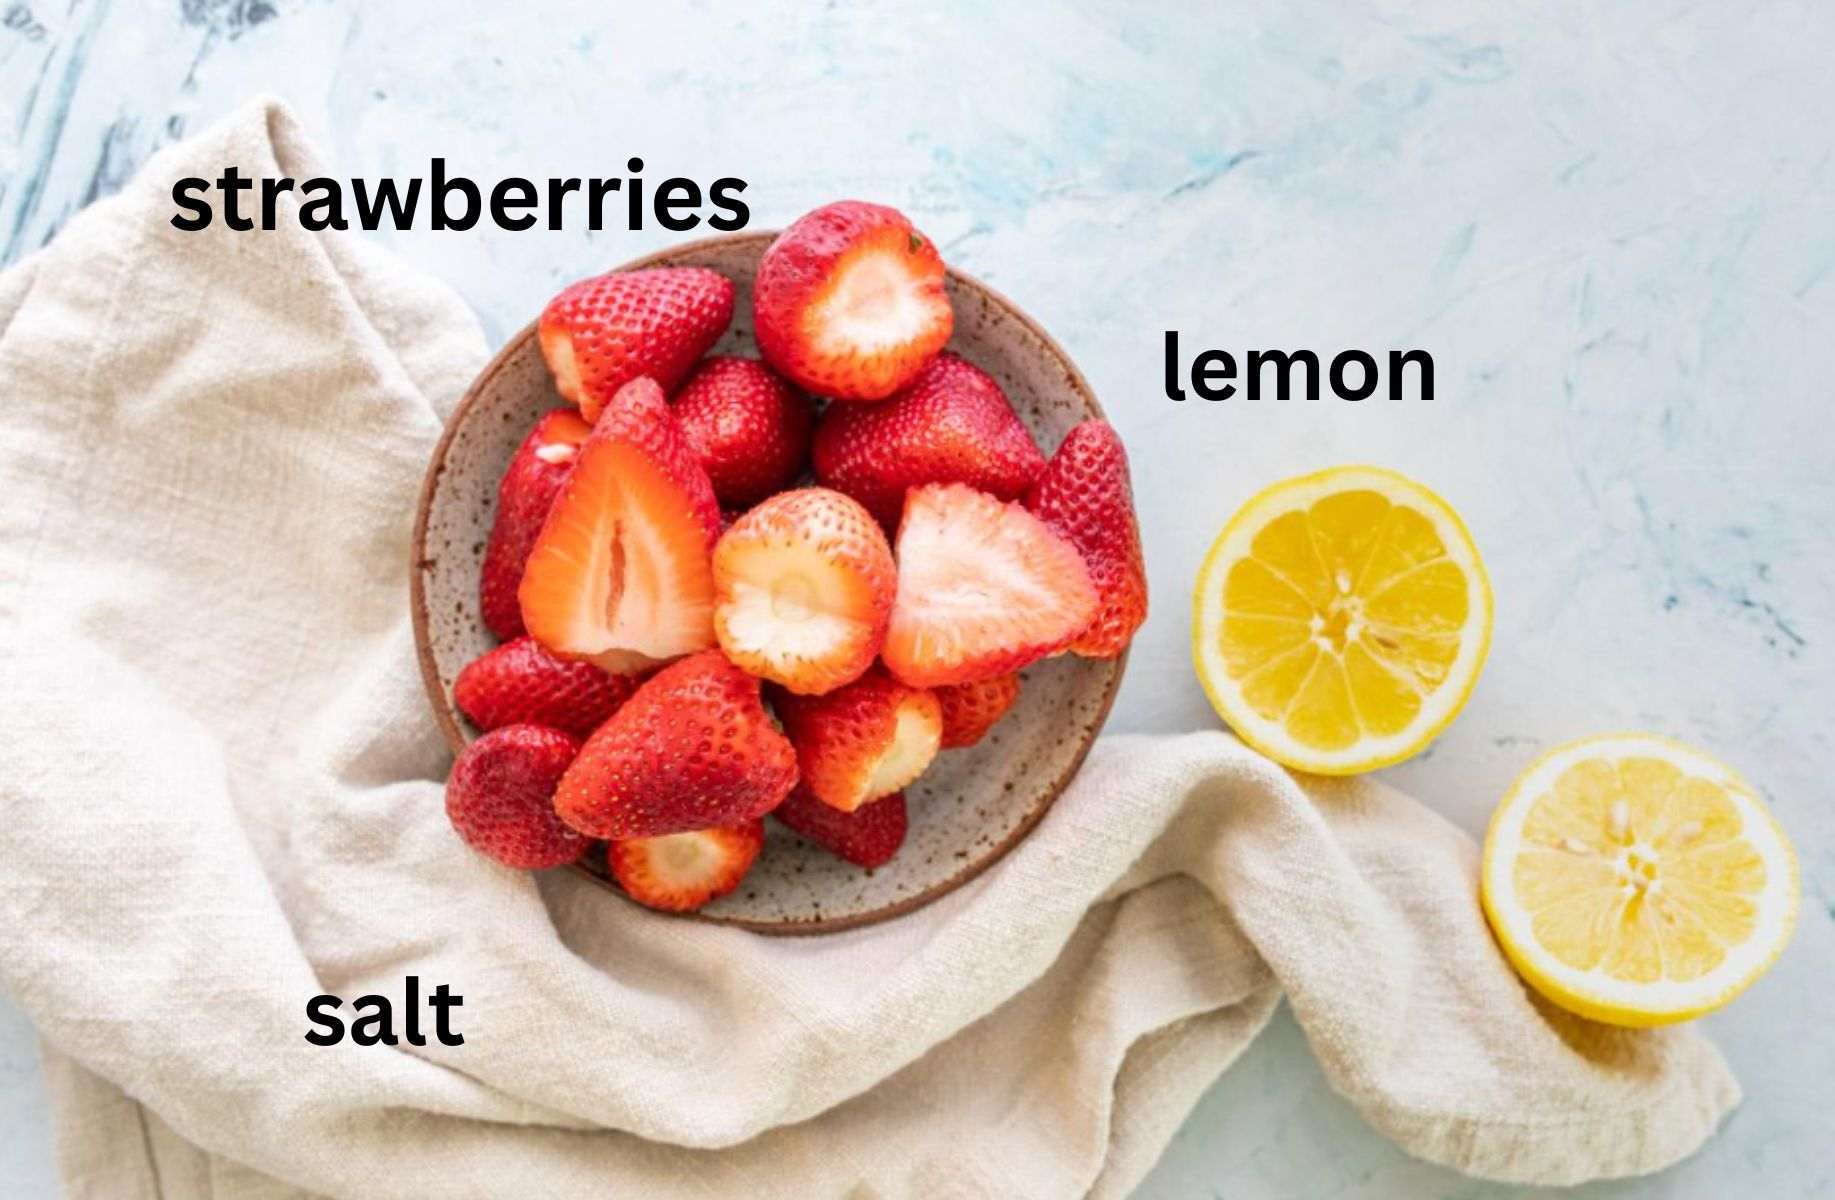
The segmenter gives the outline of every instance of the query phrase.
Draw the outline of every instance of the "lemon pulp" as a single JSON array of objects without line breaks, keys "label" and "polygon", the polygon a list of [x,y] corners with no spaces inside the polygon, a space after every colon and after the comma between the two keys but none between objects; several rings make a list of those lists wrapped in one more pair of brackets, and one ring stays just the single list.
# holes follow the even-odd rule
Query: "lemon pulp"
[{"label": "lemon pulp", "polygon": [[1503,948],[1527,980],[1556,1004],[1614,1024],[1647,1025],[1686,1019],[1723,1005],[1764,971],[1789,937],[1797,902],[1797,867],[1784,835],[1751,789],[1734,772],[1698,751],[1652,735],[1616,735],[1563,746],[1538,762],[1518,781],[1494,817],[1485,848],[1482,891],[1487,914]]},{"label": "lemon pulp", "polygon": [[1458,516],[1430,490],[1395,473],[1368,467],[1341,467],[1277,484],[1252,498],[1227,524],[1201,569],[1194,602],[1194,662],[1218,713],[1246,740],[1289,766],[1322,773],[1350,773],[1394,762],[1419,750],[1453,718],[1477,679],[1491,631],[1491,594],[1481,559]]}]

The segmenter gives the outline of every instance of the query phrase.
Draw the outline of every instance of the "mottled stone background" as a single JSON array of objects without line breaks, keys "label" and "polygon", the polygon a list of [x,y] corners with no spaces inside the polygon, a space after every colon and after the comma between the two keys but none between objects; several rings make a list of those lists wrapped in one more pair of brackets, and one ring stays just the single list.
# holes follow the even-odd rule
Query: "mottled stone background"
[{"label": "mottled stone background", "polygon": [[[1704,744],[1741,766],[1768,794],[1803,853],[1805,904],[1797,939],[1770,977],[1710,1025],[1747,1087],[1747,1102],[1697,1158],[1655,1179],[1586,1188],[1588,1196],[1829,1195],[1835,1188],[1829,1107],[1835,1070],[1835,819],[1829,780],[1835,598],[1835,444],[1827,420],[1835,362],[1835,10],[1817,0],[1733,5],[1667,0],[1159,3],[562,4],[322,0],[0,1],[0,258],[26,256],[83,205],[119,186],[151,152],[265,89],[296,107],[337,175],[425,175],[431,154],[472,177],[616,174],[638,153],[650,176],[744,177],[756,227],[778,225],[821,201],[854,194],[902,205],[958,262],[1021,301],[1073,351],[1131,446],[1156,592],[1114,726],[1173,731],[1214,722],[1188,669],[1186,595],[1195,564],[1225,515],[1261,484],[1345,459],[1389,464],[1427,479],[1464,511],[1490,563],[1499,600],[1496,646],[1474,701],[1446,738],[1391,777],[1476,833],[1506,782],[1543,746],[1592,731],[1650,727]],[[1202,1103],[1141,1196],[1511,1196],[1404,1158],[1331,1094],[1284,1016]],[[1170,327],[1197,347],[1429,348],[1439,367],[1435,402],[1173,404],[1160,393],[1160,335]],[[374,234],[463,292],[496,339],[522,324],[560,283],[665,243],[670,234],[568,231]],[[0,1001],[0,1194],[53,1195],[48,1126],[29,1027]]]}]

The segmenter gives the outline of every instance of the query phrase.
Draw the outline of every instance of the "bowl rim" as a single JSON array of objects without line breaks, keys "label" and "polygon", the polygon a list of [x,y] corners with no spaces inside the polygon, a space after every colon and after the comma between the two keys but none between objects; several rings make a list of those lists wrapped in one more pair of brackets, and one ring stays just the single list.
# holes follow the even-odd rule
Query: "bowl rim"
[{"label": "bowl rim", "polygon": [[[1036,828],[1080,769],[1109,717],[1127,667],[1127,649],[1117,656],[1100,704],[1076,753],[1033,808],[1000,840],[955,873],[914,894],[878,908],[842,916],[786,921],[768,921],[696,912],[659,914],[738,928],[768,936],[809,936],[861,928],[906,915],[969,883],[1001,859]],[[417,660],[429,706],[453,756],[470,743],[458,721],[453,703],[441,681],[432,645],[424,576],[431,563],[425,549],[430,512],[451,444],[478,397],[501,369],[538,334],[539,315],[510,337],[473,380],[445,420],[430,457],[419,491],[410,543],[410,613]],[[946,265],[947,276],[957,285],[998,308],[1034,336],[1063,367],[1067,384],[1081,399],[1092,420],[1107,417],[1082,372],[1061,344],[1028,314],[998,290],[956,267]],[[621,272],[671,265],[678,257],[716,247],[729,248],[757,242],[761,251],[779,235],[775,229],[702,237],[648,253],[607,270]],[[633,906],[638,906],[610,879],[586,866],[584,859],[567,867]]]}]

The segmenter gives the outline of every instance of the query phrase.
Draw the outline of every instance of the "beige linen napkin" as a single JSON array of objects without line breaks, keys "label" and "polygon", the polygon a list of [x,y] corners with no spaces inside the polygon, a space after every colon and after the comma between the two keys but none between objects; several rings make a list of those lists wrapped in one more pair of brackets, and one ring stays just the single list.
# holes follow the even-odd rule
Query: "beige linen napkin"
[{"label": "beige linen napkin", "polygon": [[[1739,1095],[1715,1049],[1691,1030],[1625,1034],[1564,1017],[1532,1001],[1493,948],[1477,905],[1471,840],[1417,803],[1375,784],[1297,781],[1219,732],[1105,742],[1035,834],[977,882],[904,919],[843,935],[782,941],[647,914],[563,872],[535,879],[470,854],[445,826],[440,793],[447,756],[425,710],[408,631],[405,547],[419,475],[443,414],[486,355],[477,326],[450,293],[401,269],[354,234],[178,232],[168,222],[175,176],[318,174],[290,117],[264,102],[156,158],[124,193],[83,213],[44,251],[0,277],[0,594],[6,734],[0,738],[0,980],[42,1030],[72,1197],[495,1197],[1122,1197],[1140,1179],[1206,1086],[1236,1058],[1285,994],[1334,1086],[1408,1152],[1482,1176],[1549,1183],[1649,1171],[1693,1152]],[[305,1002],[316,993],[399,995],[408,973],[461,992],[462,1047],[319,1047],[306,1042]]]}]

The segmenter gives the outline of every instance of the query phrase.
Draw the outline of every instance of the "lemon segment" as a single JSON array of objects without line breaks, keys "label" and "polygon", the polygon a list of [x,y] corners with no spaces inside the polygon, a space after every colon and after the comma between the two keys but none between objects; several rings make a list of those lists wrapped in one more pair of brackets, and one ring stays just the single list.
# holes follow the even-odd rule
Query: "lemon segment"
[{"label": "lemon segment", "polygon": [[1648,734],[1622,734],[1569,743],[1542,757],[1517,780],[1492,818],[1483,853],[1481,897],[1500,947],[1526,981],[1557,1005],[1598,1020],[1626,1026],[1650,1026],[1690,1019],[1725,1005],[1769,967],[1791,935],[1798,903],[1798,866],[1784,834],[1755,792],[1728,767],[1682,744]]},{"label": "lemon segment", "polygon": [[1400,474],[1372,466],[1337,467],[1275,484],[1250,499],[1227,523],[1200,568],[1194,595],[1193,651],[1195,668],[1215,710],[1246,742],[1292,768],[1326,774],[1353,774],[1400,761],[1424,748],[1454,717],[1472,692],[1489,646],[1493,598],[1481,558],[1458,515],[1432,491]]}]

